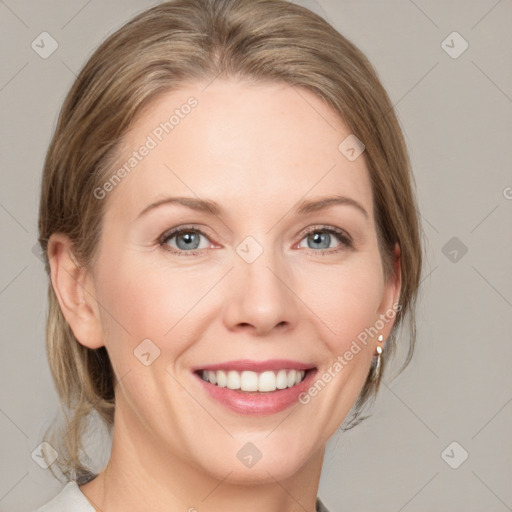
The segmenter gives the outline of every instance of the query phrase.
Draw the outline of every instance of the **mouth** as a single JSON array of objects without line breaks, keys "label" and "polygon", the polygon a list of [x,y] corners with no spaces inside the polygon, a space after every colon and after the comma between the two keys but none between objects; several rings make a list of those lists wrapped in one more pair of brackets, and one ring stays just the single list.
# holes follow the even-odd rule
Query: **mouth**
[{"label": "mouth", "polygon": [[240,415],[264,416],[278,413],[298,403],[299,398],[312,384],[318,370],[315,365],[287,359],[277,359],[262,361],[255,361],[246,359],[199,366],[191,370],[207,398]]},{"label": "mouth", "polygon": [[194,372],[197,375],[204,381],[217,387],[224,388],[242,393],[249,394],[271,393],[295,387],[302,383],[316,368],[307,369],[283,368],[276,370],[267,370],[260,372],[245,370],[241,371],[224,369],[212,370],[199,369]]}]

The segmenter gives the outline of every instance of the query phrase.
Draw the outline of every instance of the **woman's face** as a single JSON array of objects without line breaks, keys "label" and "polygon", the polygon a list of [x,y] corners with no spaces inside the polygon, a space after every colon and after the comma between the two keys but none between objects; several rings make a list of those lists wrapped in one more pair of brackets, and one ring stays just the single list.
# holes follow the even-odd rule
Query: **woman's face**
[{"label": "woman's face", "polygon": [[[377,325],[385,340],[393,324],[393,303],[398,299],[399,281],[385,283],[373,215],[371,184],[365,162],[350,139],[338,147],[351,133],[332,110],[310,91],[283,84],[252,84],[218,80],[188,86],[159,98],[137,119],[125,142],[118,169],[127,163],[124,171],[96,194],[107,204],[97,257],[87,284],[97,302],[97,321],[101,335],[95,343],[107,347],[118,381],[116,388],[116,422],[127,446],[144,451],[146,464],[158,457],[185,462],[222,480],[230,472],[230,481],[281,480],[292,475],[310,459],[321,455],[326,443],[350,411],[367,377],[378,336],[365,330]],[[200,377],[206,367],[213,382],[207,382]],[[293,386],[302,376],[289,370],[305,371],[303,383]],[[335,196],[343,199],[322,204],[317,202]],[[239,385],[250,391],[227,389]],[[178,228],[186,231],[177,235],[170,232]],[[215,203],[215,212],[203,206]],[[79,340],[87,346],[95,340]]]}]

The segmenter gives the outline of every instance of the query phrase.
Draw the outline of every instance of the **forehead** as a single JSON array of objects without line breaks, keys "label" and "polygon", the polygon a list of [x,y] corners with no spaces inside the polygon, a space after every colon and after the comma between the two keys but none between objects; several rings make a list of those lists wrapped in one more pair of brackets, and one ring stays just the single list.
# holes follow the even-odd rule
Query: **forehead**
[{"label": "forehead", "polygon": [[110,201],[123,203],[124,216],[132,217],[149,203],[170,195],[182,195],[208,198],[234,207],[259,205],[272,208],[274,204],[289,208],[303,197],[323,195],[334,192],[350,196],[362,203],[372,213],[370,180],[363,157],[350,162],[339,149],[340,143],[351,133],[338,114],[320,98],[307,89],[282,83],[256,83],[217,79],[210,83],[193,83],[162,95],[150,103],[137,118],[124,138],[116,169],[124,166],[123,178],[111,193]]}]

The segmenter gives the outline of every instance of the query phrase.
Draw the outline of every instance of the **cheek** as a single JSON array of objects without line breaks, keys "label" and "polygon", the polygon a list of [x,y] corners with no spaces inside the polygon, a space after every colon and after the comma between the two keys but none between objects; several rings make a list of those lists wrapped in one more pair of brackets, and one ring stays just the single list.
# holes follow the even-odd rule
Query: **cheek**
[{"label": "cheek", "polygon": [[299,296],[318,319],[318,326],[324,325],[322,330],[325,334],[325,340],[331,351],[338,354],[344,352],[353,340],[365,330],[374,324],[378,318],[378,309],[383,298],[384,284],[379,258],[376,258],[372,252],[353,253],[347,261],[338,265],[319,265],[315,269],[309,268],[298,275],[297,280],[299,287]]},{"label": "cheek", "polygon": [[[133,364],[133,353],[143,341],[149,339],[163,352],[166,335],[185,314],[190,307],[184,293],[185,285],[179,271],[171,273],[155,265],[149,266],[141,264],[140,260],[116,259],[116,264],[104,265],[98,275],[98,301],[100,305],[101,322],[107,348],[117,361],[124,360],[124,364]],[[170,349],[177,352],[181,349],[177,344],[172,347],[165,347],[166,352]]]},{"label": "cheek", "polygon": [[[173,267],[164,260],[150,255],[136,255],[130,259],[129,255],[110,259],[113,263],[106,263],[106,257],[97,279],[99,286],[98,297],[104,307],[100,308],[102,328],[105,335],[105,343],[118,374],[124,374],[130,369],[138,369],[141,363],[133,356],[146,347],[158,354],[158,365],[172,364],[200,338],[206,324],[215,321],[219,312],[212,304],[212,299],[219,290],[212,290],[225,270],[205,265],[195,267],[174,265]],[[144,341],[150,339],[156,348]],[[216,304],[221,304],[222,300],[217,300]]]}]

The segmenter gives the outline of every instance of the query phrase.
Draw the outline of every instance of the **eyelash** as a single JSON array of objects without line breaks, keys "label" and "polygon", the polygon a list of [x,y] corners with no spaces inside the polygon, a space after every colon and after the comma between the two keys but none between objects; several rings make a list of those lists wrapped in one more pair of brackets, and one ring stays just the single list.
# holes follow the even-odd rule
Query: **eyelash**
[{"label": "eyelash", "polygon": [[[323,232],[335,235],[342,243],[343,247],[336,249],[322,249],[318,250],[310,249],[305,249],[312,252],[316,255],[322,255],[333,254],[353,247],[353,243],[351,237],[344,231],[340,229],[328,226],[314,226],[314,227],[301,234],[299,242],[309,235],[318,232]],[[177,250],[168,246],[167,242],[171,239],[180,234],[190,232],[195,232],[200,234],[209,239],[208,235],[201,230],[197,228],[189,226],[184,226],[164,233],[159,239],[159,245],[165,250],[173,254],[187,256],[196,256],[201,254],[205,249],[190,251]]]}]

